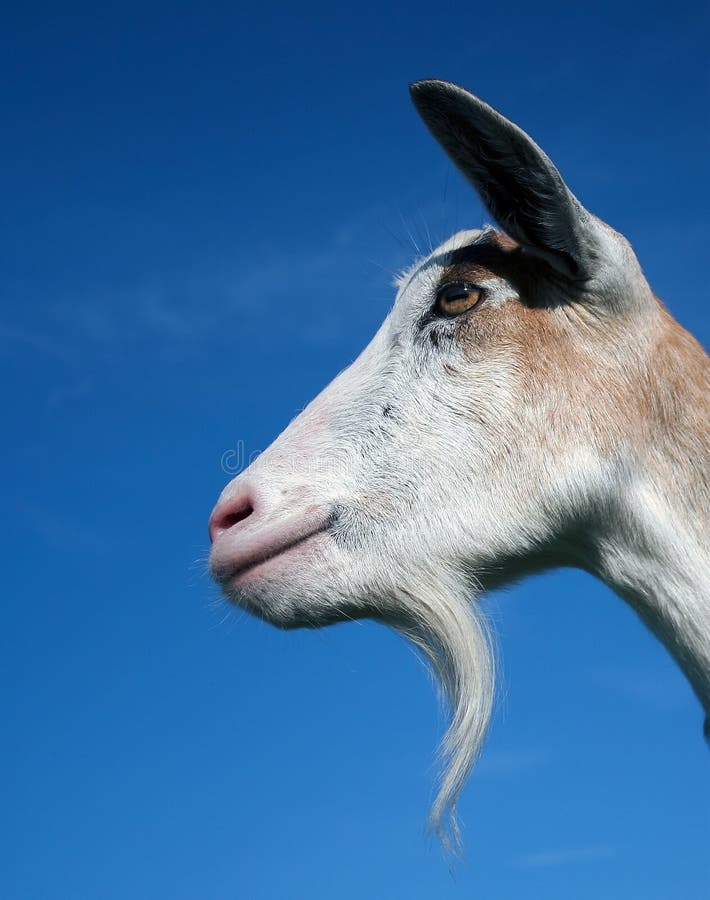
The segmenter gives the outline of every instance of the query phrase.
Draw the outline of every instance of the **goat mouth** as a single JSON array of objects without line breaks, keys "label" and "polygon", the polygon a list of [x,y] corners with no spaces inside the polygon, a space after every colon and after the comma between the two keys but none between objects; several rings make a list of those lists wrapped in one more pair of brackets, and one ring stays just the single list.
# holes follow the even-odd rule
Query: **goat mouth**
[{"label": "goat mouth", "polygon": [[245,575],[273,560],[284,555],[301,546],[314,537],[327,531],[332,523],[332,515],[312,508],[306,516],[294,516],[271,525],[265,525],[247,533],[246,529],[231,529],[223,534],[213,545],[209,563],[211,574],[224,588],[237,582]]}]

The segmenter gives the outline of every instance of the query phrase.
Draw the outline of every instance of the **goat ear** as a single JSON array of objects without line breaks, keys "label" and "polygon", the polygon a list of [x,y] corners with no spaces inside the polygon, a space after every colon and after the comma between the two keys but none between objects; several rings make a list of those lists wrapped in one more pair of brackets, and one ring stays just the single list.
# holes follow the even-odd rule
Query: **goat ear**
[{"label": "goat ear", "polygon": [[584,280],[592,275],[596,254],[595,227],[592,218],[567,187],[558,171],[546,155],[525,132],[478,98],[456,85],[445,81],[423,80],[409,86],[413,101],[424,122],[455,164],[477,191],[486,207],[504,231],[529,251],[544,258],[565,276]]}]

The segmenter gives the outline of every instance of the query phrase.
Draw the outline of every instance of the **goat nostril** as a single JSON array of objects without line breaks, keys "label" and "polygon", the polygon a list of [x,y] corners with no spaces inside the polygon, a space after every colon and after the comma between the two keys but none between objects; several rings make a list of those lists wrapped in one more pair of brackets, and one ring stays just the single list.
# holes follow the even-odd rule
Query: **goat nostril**
[{"label": "goat nostril", "polygon": [[250,516],[254,511],[254,507],[250,499],[246,497],[240,497],[219,506],[214,510],[209,523],[209,533],[212,541],[236,525]]},{"label": "goat nostril", "polygon": [[228,530],[239,522],[245,519],[252,514],[253,510],[252,504],[248,502],[240,509],[235,511],[227,512],[219,523],[223,530]]}]

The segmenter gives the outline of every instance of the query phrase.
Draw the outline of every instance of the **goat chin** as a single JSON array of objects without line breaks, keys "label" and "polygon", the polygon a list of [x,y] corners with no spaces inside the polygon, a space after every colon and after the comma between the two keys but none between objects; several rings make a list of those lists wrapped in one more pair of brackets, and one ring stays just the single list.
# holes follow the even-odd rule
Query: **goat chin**
[{"label": "goat chin", "polygon": [[396,602],[403,616],[388,623],[409,640],[422,652],[429,665],[440,689],[440,696],[449,713],[449,725],[440,745],[441,774],[438,791],[431,809],[428,823],[431,830],[437,834],[446,850],[456,855],[460,854],[462,844],[456,809],[458,799],[470,771],[480,752],[491,716],[495,687],[495,659],[490,633],[479,606],[471,601],[467,594],[453,586],[444,586],[433,580],[417,586],[416,592],[402,591]]}]

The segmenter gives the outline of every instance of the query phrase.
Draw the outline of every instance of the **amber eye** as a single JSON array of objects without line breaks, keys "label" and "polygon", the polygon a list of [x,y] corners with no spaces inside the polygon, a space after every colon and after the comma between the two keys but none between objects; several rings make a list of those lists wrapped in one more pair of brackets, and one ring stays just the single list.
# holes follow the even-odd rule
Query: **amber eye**
[{"label": "amber eye", "polygon": [[482,290],[474,284],[466,282],[457,282],[443,285],[439,288],[434,307],[434,312],[438,315],[446,317],[453,317],[461,314],[475,307],[480,301],[482,297]]}]

